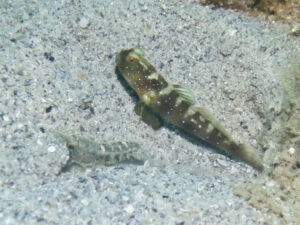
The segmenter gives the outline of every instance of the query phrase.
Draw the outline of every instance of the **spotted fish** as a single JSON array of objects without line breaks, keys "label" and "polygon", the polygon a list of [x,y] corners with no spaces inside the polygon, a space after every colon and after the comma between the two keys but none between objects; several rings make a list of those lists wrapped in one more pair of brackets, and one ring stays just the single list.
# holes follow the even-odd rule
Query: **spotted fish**
[{"label": "spotted fish", "polygon": [[259,152],[252,147],[237,143],[219,122],[214,118],[213,114],[203,107],[195,106],[195,99],[192,92],[187,88],[180,85],[169,84],[154,67],[144,57],[144,53],[138,48],[134,48],[127,50],[122,50],[116,57],[117,70],[133,90],[138,94],[139,101],[134,109],[146,123],[150,124],[155,128],[159,128],[163,120],[181,129],[190,135],[205,141],[227,154],[235,158],[245,162],[251,165],[258,170],[263,170],[263,164]]},{"label": "spotted fish", "polygon": [[133,164],[142,165],[147,160],[147,156],[143,153],[138,143],[134,142],[125,142],[125,141],[109,143],[103,143],[101,144],[87,138],[74,135],[67,135],[59,133],[55,133],[56,138],[66,145],[68,149],[69,153],[69,158],[65,166],[60,170],[63,172],[70,170],[73,165],[77,165],[81,167],[92,167],[100,165],[109,166],[124,164]]}]

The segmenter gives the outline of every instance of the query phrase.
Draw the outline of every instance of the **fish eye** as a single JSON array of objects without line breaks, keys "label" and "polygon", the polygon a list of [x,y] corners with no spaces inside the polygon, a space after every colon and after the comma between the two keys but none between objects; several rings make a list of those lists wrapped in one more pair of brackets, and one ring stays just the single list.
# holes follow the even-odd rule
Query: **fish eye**
[{"label": "fish eye", "polygon": [[131,55],[127,57],[127,60],[131,62],[132,62],[136,61],[136,57],[135,57]]}]

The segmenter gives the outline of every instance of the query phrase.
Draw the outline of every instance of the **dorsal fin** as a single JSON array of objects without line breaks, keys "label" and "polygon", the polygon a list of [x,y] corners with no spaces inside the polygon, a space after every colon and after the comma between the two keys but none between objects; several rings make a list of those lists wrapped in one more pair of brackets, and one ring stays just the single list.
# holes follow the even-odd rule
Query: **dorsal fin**
[{"label": "dorsal fin", "polygon": [[194,105],[196,101],[195,100],[194,94],[193,94],[191,90],[186,87],[179,85],[172,85],[174,86],[174,90],[178,93],[181,98],[192,105]]}]

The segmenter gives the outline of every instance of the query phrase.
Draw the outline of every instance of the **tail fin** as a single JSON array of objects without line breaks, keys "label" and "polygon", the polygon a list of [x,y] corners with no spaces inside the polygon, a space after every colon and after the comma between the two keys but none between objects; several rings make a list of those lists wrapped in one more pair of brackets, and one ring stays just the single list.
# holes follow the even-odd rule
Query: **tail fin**
[{"label": "tail fin", "polygon": [[241,158],[239,159],[247,163],[252,166],[256,169],[260,171],[261,171],[264,169],[263,162],[263,156],[260,155],[258,150],[252,147],[247,145],[241,144],[240,147],[239,156],[237,157]]}]

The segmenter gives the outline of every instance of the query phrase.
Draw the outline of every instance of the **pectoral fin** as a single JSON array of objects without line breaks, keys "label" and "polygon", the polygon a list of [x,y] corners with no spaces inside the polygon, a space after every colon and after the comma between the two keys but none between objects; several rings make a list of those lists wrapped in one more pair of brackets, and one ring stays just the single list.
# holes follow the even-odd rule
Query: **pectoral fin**
[{"label": "pectoral fin", "polygon": [[151,109],[151,108],[141,101],[139,101],[135,106],[135,108],[134,109],[136,114],[140,116],[141,120],[152,127],[155,131],[156,130],[163,126],[161,119],[156,115],[155,114]]}]

